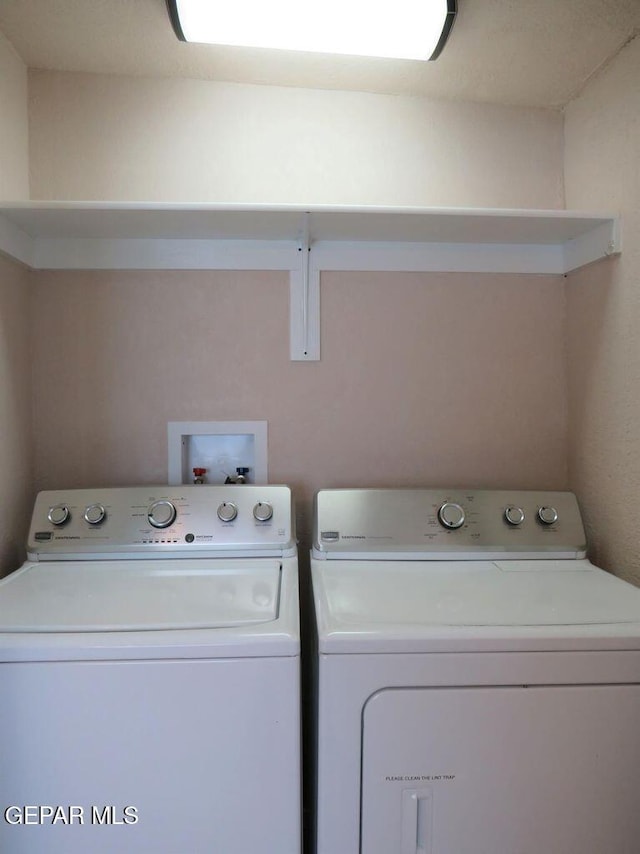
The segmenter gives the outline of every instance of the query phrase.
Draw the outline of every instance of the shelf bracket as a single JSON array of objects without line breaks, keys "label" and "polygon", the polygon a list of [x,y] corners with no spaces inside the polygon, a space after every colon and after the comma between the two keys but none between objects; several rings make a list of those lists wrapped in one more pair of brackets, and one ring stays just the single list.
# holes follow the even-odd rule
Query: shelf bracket
[{"label": "shelf bracket", "polygon": [[566,274],[599,260],[620,254],[621,250],[620,220],[612,218],[595,226],[582,234],[566,242],[563,247],[564,268],[563,272]]},{"label": "shelf bracket", "polygon": [[301,236],[298,242],[299,263],[296,269],[290,271],[290,358],[295,361],[316,361],[320,359],[320,347],[319,328],[320,324],[319,309],[320,275],[319,269],[312,263],[311,243],[309,228],[309,213],[304,213]]}]

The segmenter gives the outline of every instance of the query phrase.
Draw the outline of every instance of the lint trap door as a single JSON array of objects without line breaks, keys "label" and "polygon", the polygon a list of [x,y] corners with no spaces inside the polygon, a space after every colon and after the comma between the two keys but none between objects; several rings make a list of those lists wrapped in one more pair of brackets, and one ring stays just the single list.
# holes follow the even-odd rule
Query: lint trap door
[{"label": "lint trap door", "polygon": [[640,718],[640,685],[578,685],[392,689],[380,691],[367,701],[363,716],[361,807],[361,854],[534,854],[604,854],[637,854],[640,826],[637,794],[640,787],[640,741],[636,735]]}]

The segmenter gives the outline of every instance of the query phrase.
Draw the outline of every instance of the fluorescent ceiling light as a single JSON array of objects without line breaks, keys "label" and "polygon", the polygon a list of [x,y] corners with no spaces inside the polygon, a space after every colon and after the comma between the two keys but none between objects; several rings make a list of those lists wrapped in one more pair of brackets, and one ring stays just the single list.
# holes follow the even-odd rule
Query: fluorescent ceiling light
[{"label": "fluorescent ceiling light", "polygon": [[168,9],[176,35],[183,41],[217,44],[420,60],[436,59],[444,46],[456,15],[456,0],[373,0],[297,0],[167,0]]}]

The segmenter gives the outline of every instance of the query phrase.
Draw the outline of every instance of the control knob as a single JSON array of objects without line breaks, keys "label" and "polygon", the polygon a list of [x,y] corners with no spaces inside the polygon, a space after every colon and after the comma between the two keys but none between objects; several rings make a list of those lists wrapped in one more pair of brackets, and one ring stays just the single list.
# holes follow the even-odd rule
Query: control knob
[{"label": "control knob", "polygon": [[49,508],[48,515],[48,519],[54,526],[61,526],[68,522],[70,518],[70,510],[65,504],[58,504]]},{"label": "control knob", "polygon": [[87,506],[84,512],[84,520],[91,525],[97,525],[104,521],[106,517],[106,511],[103,505],[98,503]]},{"label": "control knob", "polygon": [[176,508],[173,503],[167,500],[161,500],[153,502],[148,510],[147,514],[149,523],[154,527],[161,529],[169,527],[175,521],[177,514]]},{"label": "control knob", "polygon": [[273,508],[271,504],[267,502],[258,502],[253,509],[253,515],[256,521],[263,522],[269,521],[273,516]]},{"label": "control knob", "polygon": [[218,518],[223,522],[230,522],[236,519],[238,512],[237,506],[231,502],[222,502],[217,509]]},{"label": "control knob", "polygon": [[524,522],[525,518],[525,514],[523,509],[514,505],[510,505],[505,508],[504,517],[507,523],[512,526],[518,526]]},{"label": "control knob", "polygon": [[538,510],[538,520],[545,525],[553,525],[558,519],[558,512],[553,506],[541,506]]},{"label": "control knob", "polygon": [[461,505],[453,502],[445,502],[440,507],[438,511],[438,520],[446,529],[458,529],[465,523],[465,512]]}]

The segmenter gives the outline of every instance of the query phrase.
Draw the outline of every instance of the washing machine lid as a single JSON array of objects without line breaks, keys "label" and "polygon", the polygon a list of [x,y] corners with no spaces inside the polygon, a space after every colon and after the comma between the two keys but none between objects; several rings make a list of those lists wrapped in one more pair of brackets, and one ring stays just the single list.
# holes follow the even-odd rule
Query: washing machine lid
[{"label": "washing machine lid", "polygon": [[435,639],[442,641],[443,647],[455,640],[509,639],[582,638],[634,636],[640,645],[640,590],[596,567],[587,560],[545,560],[482,561],[311,561],[320,649],[327,652],[419,651],[436,647],[428,645]]},{"label": "washing machine lid", "polygon": [[0,633],[123,632],[206,629],[233,627],[240,629],[275,622],[278,616],[281,580],[281,561],[277,559],[213,559],[169,560],[141,560],[89,561],[29,563],[0,582]]}]

